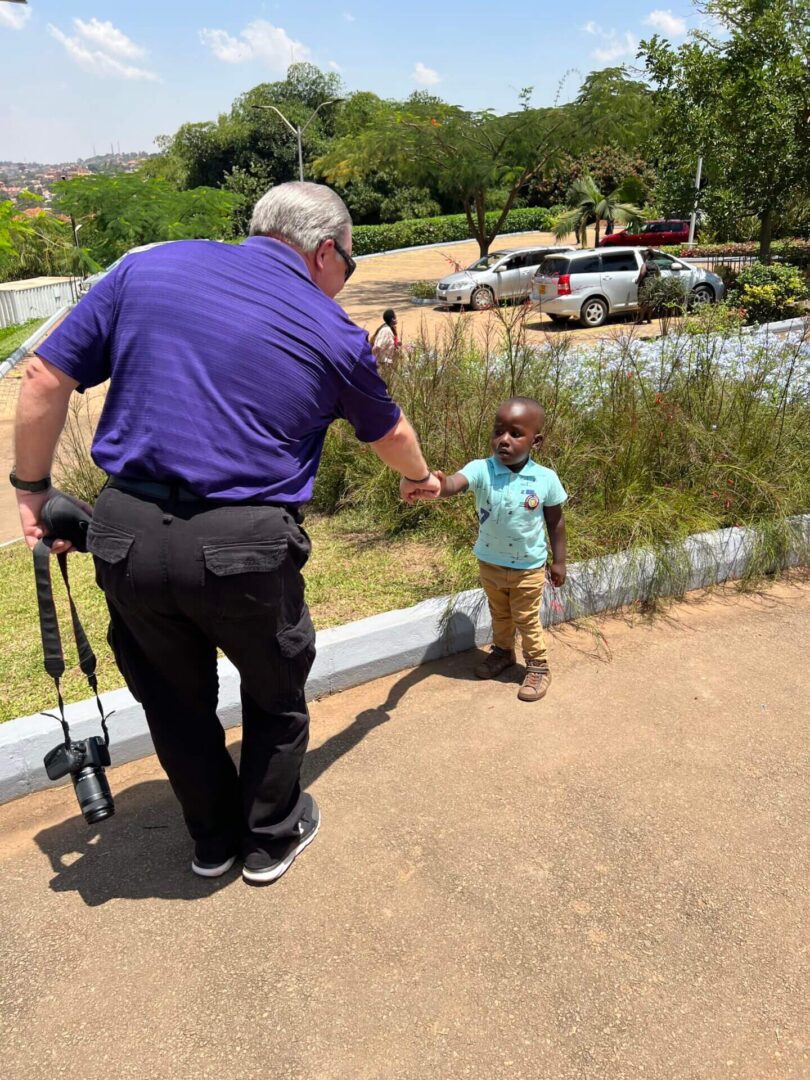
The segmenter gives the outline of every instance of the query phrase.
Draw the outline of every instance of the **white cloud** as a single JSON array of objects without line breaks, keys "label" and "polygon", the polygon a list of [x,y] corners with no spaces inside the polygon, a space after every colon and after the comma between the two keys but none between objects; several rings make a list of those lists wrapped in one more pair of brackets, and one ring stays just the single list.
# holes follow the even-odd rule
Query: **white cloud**
[{"label": "white cloud", "polygon": [[644,20],[645,24],[659,30],[668,37],[684,37],[687,32],[686,20],[673,14],[671,10],[655,9]]},{"label": "white cloud", "polygon": [[605,44],[601,47],[593,50],[592,57],[599,62],[608,63],[627,57],[628,58],[634,57],[638,48],[638,38],[628,30],[622,36],[613,31],[603,36]]},{"label": "white cloud", "polygon": [[89,49],[78,37],[71,37],[52,24],[48,24],[47,29],[50,35],[62,44],[69,56],[83,69],[98,76],[132,80],[162,81],[156,72],[126,64],[102,51]]},{"label": "white cloud", "polygon": [[11,6],[7,4],[0,4],[0,26],[5,26],[15,30],[22,30],[31,16],[31,10],[28,6],[24,7]]},{"label": "white cloud", "polygon": [[266,21],[259,19],[250,23],[235,37],[220,29],[200,29],[200,38],[220,61],[234,64],[255,60],[263,62],[274,71],[284,72],[291,63],[311,60],[311,50],[302,43],[290,38],[283,28],[277,27]]},{"label": "white cloud", "polygon": [[591,57],[599,62],[607,64],[623,58],[635,56],[638,46],[638,40],[632,32],[628,31],[620,33],[614,29],[606,30],[591,19],[581,28],[584,32],[600,39],[602,44],[591,52]]},{"label": "white cloud", "polygon": [[338,63],[333,60],[328,61],[328,66],[334,71],[338,73],[342,73],[342,67]]},{"label": "white cloud", "polygon": [[356,16],[349,12],[344,12],[343,15],[344,20],[350,23],[356,22]]},{"label": "white cloud", "polygon": [[442,78],[437,71],[426,66],[421,61],[415,63],[414,69],[411,76],[416,83],[422,86],[432,86],[438,84]]},{"label": "white cloud", "polygon": [[134,42],[125,34],[109,21],[103,22],[94,17],[87,22],[79,18],[74,18],[74,24],[80,35],[100,47],[103,51],[132,59],[136,59],[145,55],[146,50]]}]

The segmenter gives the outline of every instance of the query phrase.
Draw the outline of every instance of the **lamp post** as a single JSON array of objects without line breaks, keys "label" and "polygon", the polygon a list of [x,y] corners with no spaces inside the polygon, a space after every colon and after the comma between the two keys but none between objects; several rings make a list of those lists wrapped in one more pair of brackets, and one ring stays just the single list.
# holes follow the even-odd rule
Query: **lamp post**
[{"label": "lamp post", "polygon": [[304,178],[302,143],[302,136],[321,109],[328,105],[334,104],[344,100],[341,98],[324,101],[317,106],[304,125],[293,125],[276,106],[255,104],[250,107],[259,110],[269,110],[275,112],[295,137],[297,141],[299,168],[299,178],[302,182]]}]

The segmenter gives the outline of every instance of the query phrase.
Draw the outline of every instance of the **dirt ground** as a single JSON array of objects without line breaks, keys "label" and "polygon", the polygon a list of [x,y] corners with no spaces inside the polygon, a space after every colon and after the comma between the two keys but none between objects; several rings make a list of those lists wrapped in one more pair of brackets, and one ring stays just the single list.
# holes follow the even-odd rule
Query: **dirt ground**
[{"label": "dirt ground", "polygon": [[7,1080],[62,1076],[240,1080],[418,1080],[465,1077],[477,1080],[785,1080],[810,1076],[807,958],[808,752],[810,585],[779,583],[764,596],[692,598],[652,623],[620,617],[602,620],[591,634],[567,626],[550,641],[553,683],[544,703],[521,706],[515,699],[517,672],[490,684],[472,679],[470,653],[371,683],[315,704],[304,778],[323,810],[320,837],[275,887],[250,890],[236,873],[208,883],[191,875],[189,845],[170,787],[153,758],[110,770],[117,816],[93,829],[82,823],[71,788],[54,788],[0,807],[0,1051]]},{"label": "dirt ground", "polygon": [[[401,334],[405,342],[413,340],[422,329],[429,335],[440,333],[457,320],[464,320],[481,339],[498,340],[500,325],[495,312],[470,313],[413,305],[408,301],[407,286],[414,281],[425,279],[437,280],[452,269],[449,258],[468,266],[477,257],[478,248],[473,240],[430,249],[419,249],[365,259],[359,262],[357,271],[338,299],[353,320],[371,332],[380,324],[382,311],[391,306],[398,312]],[[642,336],[654,336],[658,331],[657,323],[637,327],[627,318],[610,322],[598,330],[556,326],[545,316],[531,314],[527,326],[527,340],[541,343],[548,335],[565,334],[576,340],[598,340],[629,332]],[[27,361],[23,361],[0,382],[0,477],[7,475],[13,463],[13,422],[21,382]],[[0,483],[0,543],[17,539],[20,533],[15,495],[9,485]],[[555,243],[552,233],[535,233],[497,238],[491,249],[529,246],[538,243]],[[105,391],[102,387],[88,395],[97,416]],[[502,309],[506,318],[516,309],[507,306]]]}]

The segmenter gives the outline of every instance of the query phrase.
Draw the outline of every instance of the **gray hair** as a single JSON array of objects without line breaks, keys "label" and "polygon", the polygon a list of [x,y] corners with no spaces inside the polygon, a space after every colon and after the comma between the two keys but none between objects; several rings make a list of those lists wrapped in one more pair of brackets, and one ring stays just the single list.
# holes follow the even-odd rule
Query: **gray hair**
[{"label": "gray hair", "polygon": [[270,189],[255,205],[249,229],[250,235],[277,236],[303,252],[314,252],[325,239],[346,240],[351,230],[352,220],[345,203],[333,190],[325,185],[300,181],[281,184]]}]

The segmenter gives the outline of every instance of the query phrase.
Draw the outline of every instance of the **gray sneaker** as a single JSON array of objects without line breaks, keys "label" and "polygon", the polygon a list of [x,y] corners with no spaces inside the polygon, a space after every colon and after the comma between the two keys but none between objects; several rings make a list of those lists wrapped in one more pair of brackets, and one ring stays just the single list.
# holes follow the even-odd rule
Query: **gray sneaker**
[{"label": "gray sneaker", "polygon": [[320,811],[313,797],[305,793],[303,813],[297,824],[297,834],[283,841],[273,844],[273,852],[259,849],[250,852],[245,859],[242,872],[243,880],[252,885],[270,884],[282,876],[301,852],[313,841],[320,828]]}]

